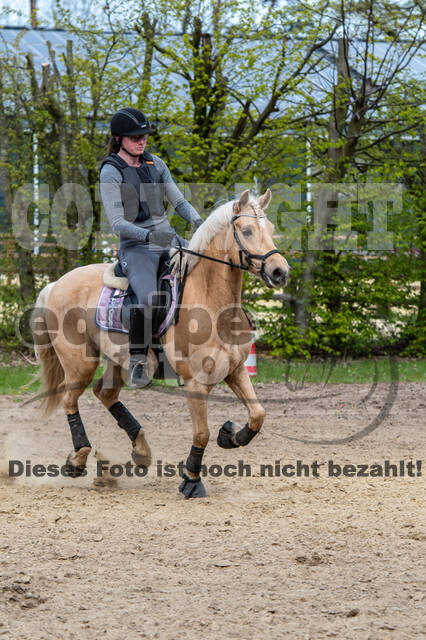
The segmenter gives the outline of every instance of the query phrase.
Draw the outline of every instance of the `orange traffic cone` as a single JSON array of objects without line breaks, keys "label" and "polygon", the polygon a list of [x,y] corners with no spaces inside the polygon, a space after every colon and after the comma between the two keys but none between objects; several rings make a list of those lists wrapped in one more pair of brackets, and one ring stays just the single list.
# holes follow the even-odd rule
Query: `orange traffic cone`
[{"label": "orange traffic cone", "polygon": [[252,338],[251,349],[250,353],[248,357],[245,362],[245,365],[249,376],[257,376],[257,364],[255,347],[255,343],[254,336],[255,338],[255,333],[252,329],[251,334]]}]

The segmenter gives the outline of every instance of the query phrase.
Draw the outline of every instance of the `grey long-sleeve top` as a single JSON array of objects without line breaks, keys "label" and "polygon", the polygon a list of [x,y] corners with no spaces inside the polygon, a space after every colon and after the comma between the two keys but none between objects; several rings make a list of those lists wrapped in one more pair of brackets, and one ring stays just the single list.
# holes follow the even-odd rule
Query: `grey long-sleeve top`
[{"label": "grey long-sleeve top", "polygon": [[[100,173],[100,193],[106,214],[113,231],[121,238],[145,242],[151,225],[140,226],[125,219],[121,196],[120,185],[123,181],[120,171],[111,164],[105,164]],[[161,180],[165,185],[166,196],[178,214],[185,220],[193,224],[201,218],[197,212],[185,198],[176,185],[166,164],[158,156],[152,155],[155,167],[161,175]]]}]

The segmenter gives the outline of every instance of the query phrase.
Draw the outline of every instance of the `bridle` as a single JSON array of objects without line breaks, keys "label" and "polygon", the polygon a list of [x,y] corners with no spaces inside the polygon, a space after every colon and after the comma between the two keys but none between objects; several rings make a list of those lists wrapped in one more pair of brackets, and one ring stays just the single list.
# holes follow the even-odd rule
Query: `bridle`
[{"label": "bridle", "polygon": [[[177,247],[178,251],[223,264],[228,265],[231,269],[236,268],[241,270],[248,271],[251,265],[256,271],[260,272],[261,277],[263,277],[266,260],[272,255],[281,252],[277,249],[274,249],[264,254],[256,254],[249,251],[244,245],[239,236],[235,224],[235,222],[239,217],[266,218],[265,214],[259,215],[253,205],[249,203],[255,213],[251,214],[247,213],[242,213],[234,215],[231,220],[231,223],[235,240],[239,248],[239,257],[240,263],[235,263],[231,260],[227,261],[200,253],[191,250],[181,246]],[[256,266],[253,260],[261,260],[260,268]],[[234,202],[233,206],[234,212],[235,210],[236,202]],[[244,259],[245,258],[246,264],[244,264]]]},{"label": "bridle", "polygon": [[[261,217],[266,218],[266,215],[260,216],[256,212],[253,214],[238,214],[234,216],[231,221],[234,237],[239,247],[239,251],[240,267],[245,266],[246,271],[251,265],[263,278],[266,260],[272,255],[276,253],[280,253],[279,249],[274,249],[264,254],[256,254],[249,251],[243,244],[238,234],[234,221],[240,217],[252,217],[258,219]],[[261,261],[261,266],[257,267],[253,261],[253,259]],[[244,265],[243,260],[244,255],[247,265],[247,266]]]}]

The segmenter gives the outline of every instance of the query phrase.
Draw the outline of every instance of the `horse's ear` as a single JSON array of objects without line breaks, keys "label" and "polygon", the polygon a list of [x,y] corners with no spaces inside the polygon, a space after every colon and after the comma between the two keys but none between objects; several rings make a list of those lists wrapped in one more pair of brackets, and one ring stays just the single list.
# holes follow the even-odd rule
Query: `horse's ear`
[{"label": "horse's ear", "polygon": [[238,213],[248,204],[250,196],[250,191],[251,190],[247,189],[241,195],[235,206],[236,213]]},{"label": "horse's ear", "polygon": [[266,210],[270,202],[272,195],[271,190],[268,188],[264,194],[259,198],[259,205],[262,210]]}]

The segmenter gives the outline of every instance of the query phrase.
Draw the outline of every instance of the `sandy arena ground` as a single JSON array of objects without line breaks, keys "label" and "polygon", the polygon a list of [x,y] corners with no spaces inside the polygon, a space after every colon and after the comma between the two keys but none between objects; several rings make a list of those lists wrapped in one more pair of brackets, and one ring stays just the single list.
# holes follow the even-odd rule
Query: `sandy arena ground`
[{"label": "sandy arena ground", "polygon": [[[7,459],[31,460],[32,464],[62,464],[72,444],[62,409],[45,421],[36,413],[37,403],[21,405],[32,396],[0,397],[0,436],[3,471],[0,486],[0,639],[25,640],[157,638],[162,640],[295,638],[316,640],[321,638],[402,639],[425,638],[425,574],[424,463],[420,477],[414,464],[414,477],[328,477],[328,463],[364,465],[418,461],[424,456],[426,403],[424,385],[401,383],[393,403],[391,385],[311,385],[294,390],[282,383],[256,386],[268,414],[262,433],[245,449],[223,451],[215,442],[219,426],[230,417],[244,425],[246,413],[232,394],[220,386],[210,399],[211,440],[205,457],[207,465],[242,463],[251,465],[251,477],[207,477],[208,499],[186,501],[177,491],[179,479],[157,476],[156,460],[175,465],[186,458],[191,444],[191,430],[184,396],[179,389],[125,390],[120,397],[145,427],[152,448],[154,464],[145,478],[120,478],[115,485],[98,486],[95,454],[91,456],[86,478],[7,478]],[[97,458],[123,464],[131,458],[129,440],[89,390],[84,394],[79,407]],[[282,465],[319,462],[319,476],[283,477],[260,477],[259,464],[274,464],[278,459]],[[288,439],[292,437],[306,440],[343,439],[362,430],[386,412],[385,420],[367,436],[344,443],[315,444]]]}]

